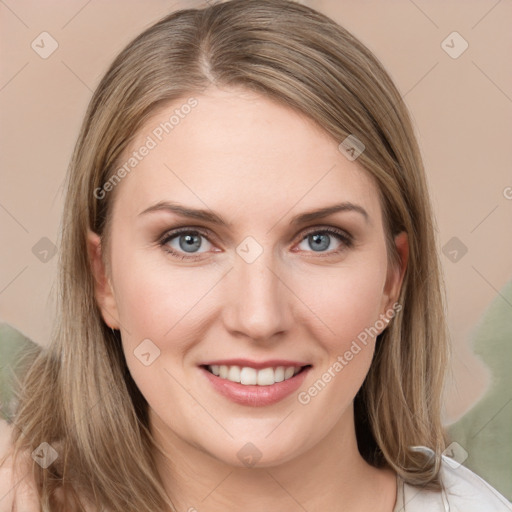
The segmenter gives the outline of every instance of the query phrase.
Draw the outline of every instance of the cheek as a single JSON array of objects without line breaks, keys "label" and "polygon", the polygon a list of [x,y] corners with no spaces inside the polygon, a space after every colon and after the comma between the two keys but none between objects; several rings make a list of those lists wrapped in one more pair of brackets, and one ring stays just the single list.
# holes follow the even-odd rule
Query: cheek
[{"label": "cheek", "polygon": [[115,269],[116,301],[123,334],[122,338],[127,358],[133,357],[133,352],[144,339],[151,339],[159,348],[163,356],[157,363],[163,364],[164,360],[175,359],[179,361],[192,345],[199,342],[210,319],[210,312],[207,306],[215,295],[215,286],[223,276],[223,272],[214,267],[207,268],[178,266],[169,262],[164,255],[149,255],[141,251],[135,251],[131,257],[122,257],[112,261],[117,265]]},{"label": "cheek", "polygon": [[139,389],[154,410],[162,412],[167,410],[169,397],[172,397],[173,405],[178,410],[188,411],[190,417],[200,416],[190,396],[179,383],[183,380],[183,360],[190,348],[204,337],[204,324],[208,318],[201,300],[222,276],[220,272],[213,270],[200,272],[198,268],[173,267],[163,258],[150,258],[141,251],[130,256],[114,259],[115,269],[116,297],[122,332],[122,342],[128,368]]},{"label": "cheek", "polygon": [[296,282],[297,295],[308,305],[328,334],[324,341],[329,344],[329,349],[342,348],[366,328],[373,326],[381,313],[381,308],[386,270],[381,261],[374,257],[362,258],[358,262],[348,264],[332,269],[321,268],[313,274]]},{"label": "cheek", "polygon": [[[316,332],[315,341],[321,345],[325,356],[300,391],[296,399],[312,417],[329,409],[330,414],[325,416],[323,428],[328,431],[347,408],[360,388],[370,368],[373,357],[376,337],[382,328],[375,328],[379,318],[385,275],[385,271],[377,260],[371,264],[360,264],[338,270],[331,275],[324,289],[316,288],[316,292],[311,294],[308,301],[315,313],[328,328],[323,336]],[[377,324],[381,327],[382,321]]]},{"label": "cheek", "polygon": [[157,250],[142,249],[133,251],[129,256],[113,256],[114,276],[116,296],[116,302],[121,321],[125,326],[127,331],[135,330],[141,333],[151,333],[160,337],[172,328],[191,309],[208,289],[215,277],[203,272],[198,272],[198,269],[173,266],[168,262],[163,254],[157,254]]}]

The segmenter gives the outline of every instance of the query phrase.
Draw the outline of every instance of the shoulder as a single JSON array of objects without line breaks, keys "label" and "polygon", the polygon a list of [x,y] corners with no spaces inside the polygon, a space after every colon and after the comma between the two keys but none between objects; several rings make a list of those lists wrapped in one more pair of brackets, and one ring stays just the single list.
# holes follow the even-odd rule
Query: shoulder
[{"label": "shoulder", "polygon": [[39,502],[37,492],[34,481],[31,478],[31,465],[29,460],[30,455],[23,455],[18,458],[17,465],[18,466],[14,467],[11,451],[12,447],[11,442],[12,426],[5,421],[0,419],[0,512],[10,512],[13,510],[22,510],[25,512],[35,512],[40,510]]},{"label": "shoulder", "polygon": [[488,483],[475,473],[466,467],[458,463],[452,459],[443,455],[443,461],[441,471],[442,482],[446,489],[447,496],[449,503],[458,506],[463,506],[465,511],[469,512],[485,510],[491,512],[499,512],[512,511],[512,504],[502,495]]},{"label": "shoulder", "polygon": [[483,479],[469,469],[450,458],[443,455],[440,474],[444,490],[440,492],[428,491],[404,483],[403,487],[399,488],[396,507],[394,512],[444,512],[448,511],[455,512],[508,512],[512,511],[512,504],[501,494]]}]

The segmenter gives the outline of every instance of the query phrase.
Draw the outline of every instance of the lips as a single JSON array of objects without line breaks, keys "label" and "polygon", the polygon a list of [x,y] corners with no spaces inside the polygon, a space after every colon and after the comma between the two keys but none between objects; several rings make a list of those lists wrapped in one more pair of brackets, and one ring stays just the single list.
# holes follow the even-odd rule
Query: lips
[{"label": "lips", "polygon": [[261,406],[270,405],[283,399],[299,388],[311,368],[311,365],[296,361],[284,360],[270,360],[257,362],[244,359],[231,359],[211,361],[200,365],[201,372],[218,393],[236,403],[251,406]]}]

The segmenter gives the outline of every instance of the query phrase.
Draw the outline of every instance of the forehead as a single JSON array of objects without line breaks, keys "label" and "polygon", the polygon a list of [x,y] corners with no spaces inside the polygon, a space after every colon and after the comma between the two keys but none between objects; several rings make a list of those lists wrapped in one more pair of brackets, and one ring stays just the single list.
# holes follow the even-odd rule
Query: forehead
[{"label": "forehead", "polygon": [[121,209],[127,215],[135,215],[152,204],[164,200],[182,202],[190,206],[214,209],[230,220],[257,214],[260,219],[266,215],[270,221],[277,216],[345,201],[351,201],[362,205],[373,219],[380,220],[380,208],[376,185],[367,172],[354,161],[349,161],[338,149],[339,143],[306,116],[259,94],[239,89],[212,89],[200,95],[182,98],[160,108],[141,128],[116,168],[126,167],[126,175],[116,187],[116,210]]}]

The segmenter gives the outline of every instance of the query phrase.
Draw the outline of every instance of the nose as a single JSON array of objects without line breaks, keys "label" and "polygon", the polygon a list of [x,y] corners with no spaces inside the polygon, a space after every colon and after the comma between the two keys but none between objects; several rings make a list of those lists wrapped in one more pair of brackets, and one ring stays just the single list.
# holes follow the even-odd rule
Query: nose
[{"label": "nose", "polygon": [[293,324],[293,316],[292,305],[293,295],[286,285],[286,275],[282,272],[282,268],[274,262],[272,256],[265,251],[254,262],[248,263],[242,258],[237,256],[233,268],[226,277],[225,290],[227,300],[222,310],[225,327],[234,336],[243,336],[251,340],[262,342],[269,340],[275,340],[276,335],[286,333]]}]

